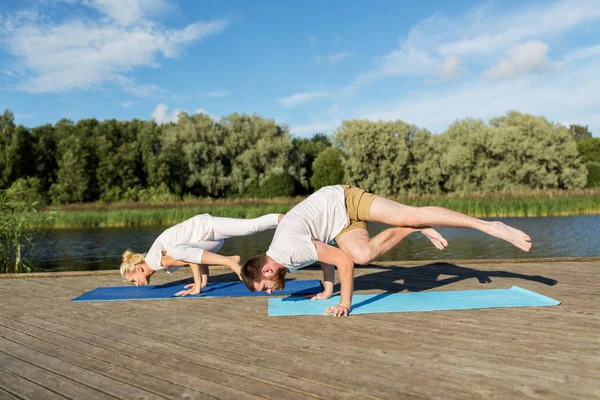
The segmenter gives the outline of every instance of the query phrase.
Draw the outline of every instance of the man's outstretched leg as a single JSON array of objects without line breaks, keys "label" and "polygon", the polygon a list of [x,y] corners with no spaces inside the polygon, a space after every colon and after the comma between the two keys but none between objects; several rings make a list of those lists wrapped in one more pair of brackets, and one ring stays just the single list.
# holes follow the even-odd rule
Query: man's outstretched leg
[{"label": "man's outstretched leg", "polygon": [[531,239],[526,233],[497,221],[486,221],[444,208],[435,206],[417,207],[407,206],[382,197],[376,196],[370,208],[369,217],[370,221],[383,223],[399,227],[421,227],[438,226],[458,228],[468,228],[475,229],[497,238],[507,241],[522,250],[528,252],[532,246]]},{"label": "man's outstretched leg", "polygon": [[364,265],[369,263],[384,254],[397,245],[405,238],[411,234],[416,232],[420,232],[429,239],[436,248],[443,250],[449,243],[436,231],[429,227],[423,228],[397,227],[387,229],[370,239],[367,229],[355,229],[345,232],[337,238],[337,242],[340,248],[350,256],[355,263]]}]

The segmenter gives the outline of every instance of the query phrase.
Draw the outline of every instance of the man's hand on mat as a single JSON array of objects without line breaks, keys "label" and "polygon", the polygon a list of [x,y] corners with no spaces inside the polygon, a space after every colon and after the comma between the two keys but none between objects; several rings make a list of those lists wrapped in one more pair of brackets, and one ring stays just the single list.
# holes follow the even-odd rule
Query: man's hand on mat
[{"label": "man's hand on mat", "polygon": [[[196,287],[196,285],[192,283],[185,286],[184,288],[189,290],[183,290],[176,293],[175,296],[179,296],[194,295],[200,294],[201,291],[199,287]],[[190,288],[191,286],[191,289],[187,289]]]},{"label": "man's hand on mat", "polygon": [[328,292],[324,291],[323,292],[313,295],[309,295],[305,296],[305,298],[309,298],[312,300],[324,300],[329,298],[332,296],[332,292]]},{"label": "man's hand on mat", "polygon": [[331,306],[326,309],[325,314],[328,315],[332,315],[336,317],[347,316],[349,315],[350,311],[349,307],[348,307],[344,305],[338,305],[336,306]]}]

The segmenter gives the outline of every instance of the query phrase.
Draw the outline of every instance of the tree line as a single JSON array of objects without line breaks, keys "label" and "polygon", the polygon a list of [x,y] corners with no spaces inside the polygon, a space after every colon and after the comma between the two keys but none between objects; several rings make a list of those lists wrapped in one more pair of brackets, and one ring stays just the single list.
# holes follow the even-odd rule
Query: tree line
[{"label": "tree line", "polygon": [[159,125],[153,121],[132,120],[128,121],[85,119],[74,122],[68,119],[32,128],[16,125],[12,113],[6,110],[0,118],[0,189],[43,204],[63,204],[85,202],[146,201],[169,200],[191,197],[268,197],[306,195],[327,184],[350,183],[381,195],[469,192],[485,192],[521,189],[569,189],[600,186],[600,138],[593,138],[586,126],[573,125],[567,128],[541,117],[512,112],[489,121],[466,119],[456,121],[444,133],[436,134],[401,121],[377,122],[362,120],[345,120],[331,136],[316,134],[311,138],[293,138],[286,127],[255,115],[232,114],[217,121],[205,114],[181,114],[177,122]]}]

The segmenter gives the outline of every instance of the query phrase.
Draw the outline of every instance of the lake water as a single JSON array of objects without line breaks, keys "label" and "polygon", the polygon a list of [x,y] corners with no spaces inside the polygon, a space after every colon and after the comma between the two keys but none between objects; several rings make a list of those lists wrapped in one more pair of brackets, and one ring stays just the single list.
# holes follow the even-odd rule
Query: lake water
[{"label": "lake water", "polygon": [[[438,229],[450,243],[444,251],[437,250],[425,237],[418,233],[411,235],[391,251],[379,259],[383,261],[410,260],[433,260],[527,258],[550,257],[581,257],[600,256],[600,216],[576,216],[571,217],[517,218],[497,219],[528,233],[533,239],[533,248],[529,253],[525,253],[504,242],[473,230],[461,229]],[[146,252],[156,238],[166,227],[136,227],[134,228],[108,228],[62,229],[46,232],[46,235],[38,240],[32,259],[36,271],[94,270],[109,269],[118,269],[121,253],[129,247],[138,252]],[[273,230],[246,237],[227,239],[220,253],[226,255],[239,254],[243,258],[266,252],[273,234]],[[379,233],[388,226],[372,223],[369,230],[372,235]]]}]

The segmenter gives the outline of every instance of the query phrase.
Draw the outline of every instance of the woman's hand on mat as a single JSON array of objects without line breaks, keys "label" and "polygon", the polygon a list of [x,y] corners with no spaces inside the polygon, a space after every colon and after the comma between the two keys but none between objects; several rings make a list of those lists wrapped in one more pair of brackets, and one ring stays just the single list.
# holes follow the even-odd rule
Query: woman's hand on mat
[{"label": "woman's hand on mat", "polygon": [[188,290],[182,290],[176,293],[175,296],[179,296],[194,295],[200,294],[201,291],[199,286],[198,288],[194,283],[190,284],[189,284],[184,287],[184,288]]},{"label": "woman's hand on mat", "polygon": [[307,295],[306,298],[310,298],[312,300],[323,300],[328,299],[332,296],[332,292],[323,291],[323,292],[313,295]]},{"label": "woman's hand on mat", "polygon": [[350,312],[350,308],[344,305],[338,305],[336,306],[331,306],[326,309],[325,314],[328,315],[332,315],[336,317],[348,316]]}]

